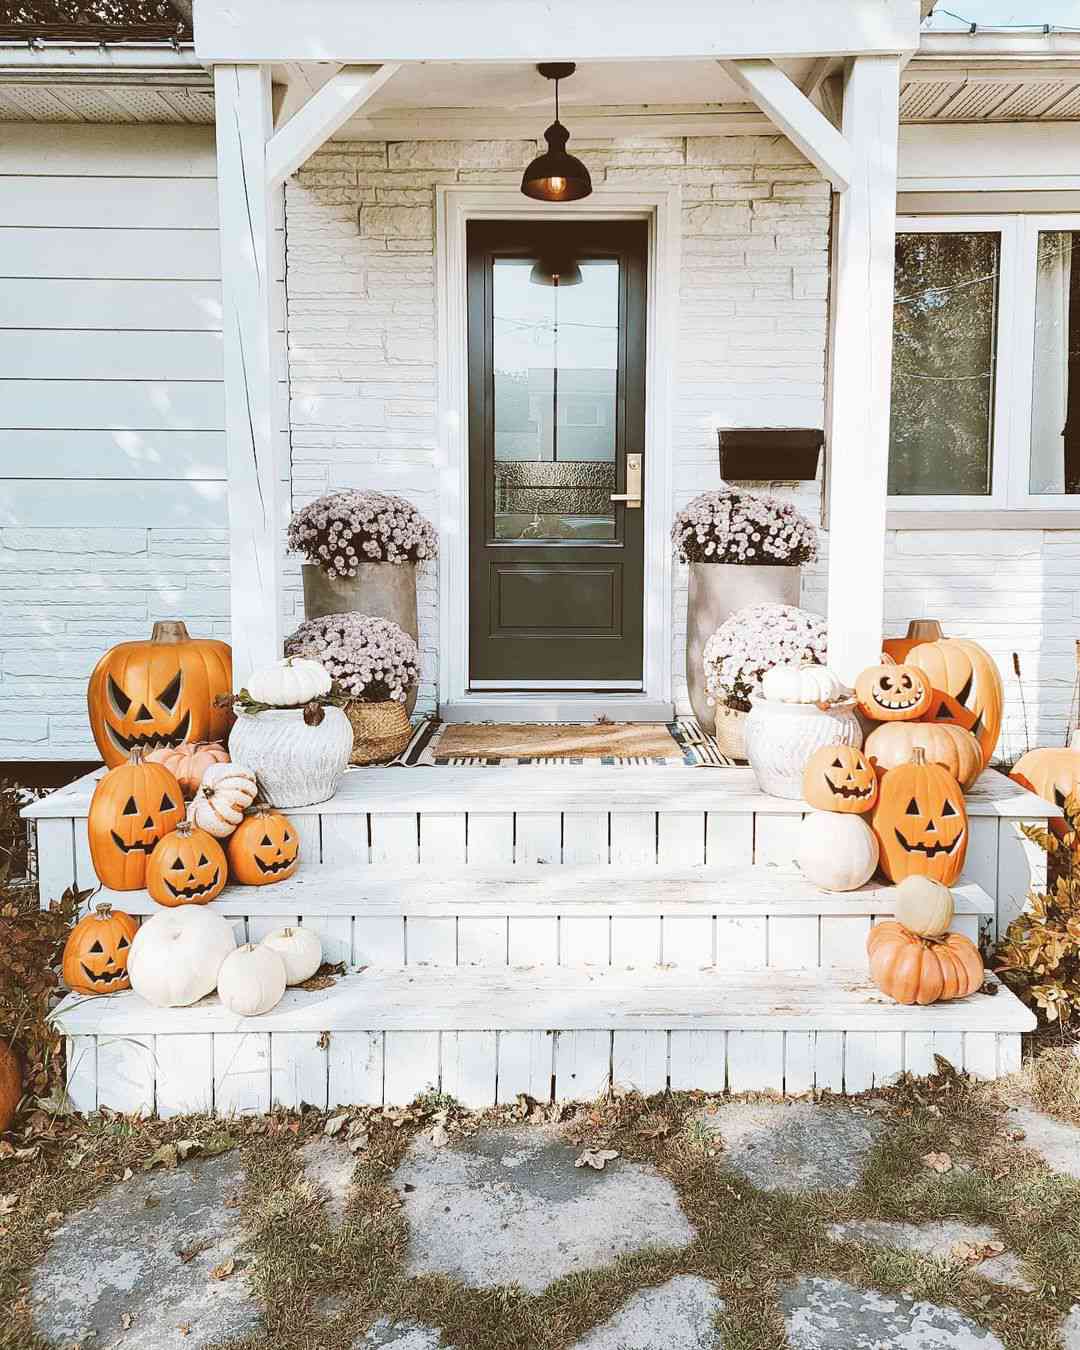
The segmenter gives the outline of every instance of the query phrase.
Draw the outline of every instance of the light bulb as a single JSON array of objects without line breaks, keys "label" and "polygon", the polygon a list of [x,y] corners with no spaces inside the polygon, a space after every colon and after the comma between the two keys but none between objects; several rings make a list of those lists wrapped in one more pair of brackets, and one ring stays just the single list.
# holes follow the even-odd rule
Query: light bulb
[{"label": "light bulb", "polygon": [[566,191],[566,179],[561,176],[553,176],[548,180],[551,193],[560,196]]}]

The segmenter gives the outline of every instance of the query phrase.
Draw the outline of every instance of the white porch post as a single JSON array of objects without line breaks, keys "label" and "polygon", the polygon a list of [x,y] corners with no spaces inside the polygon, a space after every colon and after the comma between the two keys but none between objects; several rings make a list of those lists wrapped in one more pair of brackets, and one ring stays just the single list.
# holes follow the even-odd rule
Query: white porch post
[{"label": "white porch post", "polygon": [[856,56],[848,66],[843,99],[843,134],[852,151],[851,185],[839,196],[834,257],[834,296],[829,426],[828,661],[840,676],[851,683],[858,672],[879,659],[883,629],[885,517],[890,411],[899,85],[898,56]]},{"label": "white porch post", "polygon": [[269,65],[219,65],[214,67],[221,261],[222,268],[225,407],[229,512],[231,625],[235,684],[239,689],[256,666],[279,658],[282,645],[281,516],[280,487],[284,466],[278,465],[274,431],[275,382],[272,353],[272,310],[276,213],[266,161],[266,147],[272,132],[271,78]]}]

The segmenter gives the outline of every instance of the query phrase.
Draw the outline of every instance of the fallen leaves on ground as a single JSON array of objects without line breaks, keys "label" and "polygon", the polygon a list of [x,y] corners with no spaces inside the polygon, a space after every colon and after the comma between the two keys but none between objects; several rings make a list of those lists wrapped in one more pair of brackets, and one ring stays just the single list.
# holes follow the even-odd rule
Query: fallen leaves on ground
[{"label": "fallen leaves on ground", "polygon": [[1005,1244],[999,1241],[975,1242],[957,1241],[950,1250],[950,1257],[957,1262],[975,1265],[991,1257],[1001,1255],[1005,1250]]},{"label": "fallen leaves on ground", "polygon": [[595,1150],[586,1148],[575,1161],[575,1168],[586,1166],[599,1171],[604,1170],[607,1162],[617,1159],[620,1155],[618,1150],[606,1149]]},{"label": "fallen leaves on ground", "polygon": [[348,1120],[348,1113],[343,1112],[327,1120],[324,1126],[324,1134],[329,1137],[335,1137],[343,1128]]},{"label": "fallen leaves on ground", "polygon": [[444,1125],[440,1124],[435,1125],[432,1129],[430,1135],[430,1139],[433,1145],[439,1148],[444,1147],[448,1144],[450,1136]]},{"label": "fallen leaves on ground", "polygon": [[18,1204],[19,1200],[19,1193],[10,1193],[8,1194],[0,1194],[0,1215],[4,1215],[12,1213]]},{"label": "fallen leaves on ground", "polygon": [[953,1166],[953,1160],[947,1152],[931,1152],[922,1156],[922,1162],[930,1169],[941,1174],[949,1172]]},{"label": "fallen leaves on ground", "polygon": [[210,1272],[210,1279],[219,1282],[229,1278],[235,1271],[237,1267],[234,1257],[228,1259],[212,1268]]}]

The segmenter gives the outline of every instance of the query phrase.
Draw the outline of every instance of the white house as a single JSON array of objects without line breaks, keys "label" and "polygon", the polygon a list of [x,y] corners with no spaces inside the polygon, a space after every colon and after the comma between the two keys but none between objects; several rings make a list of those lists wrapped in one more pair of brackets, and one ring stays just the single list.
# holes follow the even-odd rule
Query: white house
[{"label": "white house", "polygon": [[[831,663],[850,678],[913,618],[932,617],[992,650],[1007,682],[1006,758],[1063,737],[1075,688],[1080,537],[1080,29],[1061,0],[970,0],[971,23],[912,0],[760,0],[736,6],[676,0],[654,11],[609,0],[362,0],[195,0],[193,39],[54,40],[0,30],[0,585],[0,760],[94,760],[84,709],[85,679],[101,650],[167,616],[232,640],[240,679],[303,617],[298,568],[282,546],[289,507],[341,486],[402,492],[439,524],[442,558],[421,576],[422,709],[457,719],[665,718],[685,709],[685,573],[671,562],[668,530],[674,509],[719,481],[718,428],[823,428],[826,448],[816,481],[771,484],[822,524],[823,557],[803,578],[803,605],[828,615]],[[1026,1014],[1004,998],[939,1015],[870,1009],[825,970],[856,964],[879,898],[856,910],[804,897],[777,917],[764,893],[752,914],[716,892],[688,911],[632,894],[641,949],[668,965],[695,949],[715,963],[727,931],[762,952],[719,1016],[713,993],[694,987],[676,1016],[620,1020],[561,969],[581,958],[619,965],[614,915],[575,909],[557,920],[541,907],[486,935],[508,960],[554,948],[532,1012],[493,1013],[521,993],[504,971],[467,988],[435,970],[428,1013],[389,984],[381,1021],[365,1023],[356,1003],[276,1014],[250,1035],[193,1009],[187,1022],[95,1004],[66,1018],[73,1046],[96,1046],[82,1099],[107,1101],[104,1047],[183,1032],[192,1080],[217,1104],[265,1104],[294,1070],[333,1086],[339,1072],[392,1100],[434,1076],[469,1099],[489,1099],[502,1037],[500,1082],[539,1091],[552,1075],[582,1090],[624,1072],[643,1085],[863,1085],[946,1051],[991,1074],[1014,1063]],[[469,262],[483,222],[513,231],[564,226],[621,239],[642,270],[638,418],[644,464],[639,570],[619,592],[640,626],[640,676],[606,681],[487,680],[470,668],[470,336]],[[584,787],[445,787],[380,770],[305,825],[308,846],[357,881],[356,863],[756,864],[787,860],[798,816],[750,791],[700,779]],[[975,797],[966,922],[1004,923],[1022,904],[1034,865],[1011,823],[1050,809],[997,780]],[[539,61],[577,65],[560,89],[561,117],[592,177],[593,195],[565,207],[527,200],[519,186],[552,109]],[[86,877],[85,785],[37,810],[47,886]],[[458,898],[411,910],[412,961],[472,961]],[[604,427],[604,342],[579,338],[576,427]],[[313,917],[345,959],[371,959],[353,891]],[[380,1047],[347,1069],[295,1039],[328,1025]],[[177,1110],[177,1084],[126,1064],[121,1100]],[[390,962],[401,957],[401,901],[364,891]],[[599,275],[571,324],[604,328],[604,281]],[[526,404],[538,378],[512,336],[505,349]],[[527,329],[530,303],[508,284],[502,322]],[[796,972],[764,1008],[765,967]],[[562,1070],[544,1039],[551,1028],[566,1038]],[[249,935],[267,918],[233,905]],[[217,1071],[237,1051],[236,1082]]]}]

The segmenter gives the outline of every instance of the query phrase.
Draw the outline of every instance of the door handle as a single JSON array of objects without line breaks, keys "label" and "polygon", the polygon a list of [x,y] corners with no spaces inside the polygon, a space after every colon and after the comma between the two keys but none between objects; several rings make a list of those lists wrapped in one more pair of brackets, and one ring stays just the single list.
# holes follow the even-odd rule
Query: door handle
[{"label": "door handle", "polygon": [[628,509],[640,509],[642,498],[642,453],[631,453],[626,456],[626,480],[627,492],[611,494],[609,498],[610,502],[625,502]]}]

